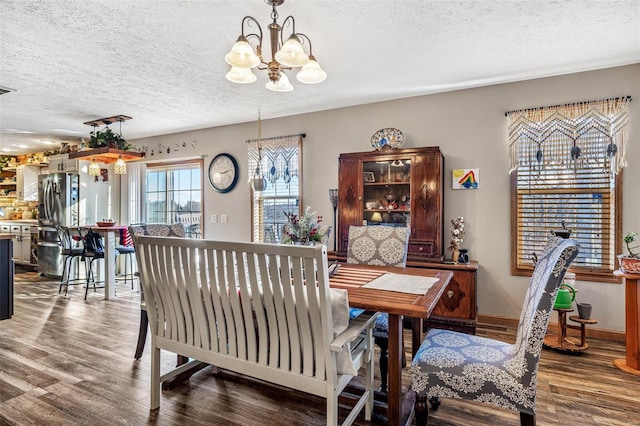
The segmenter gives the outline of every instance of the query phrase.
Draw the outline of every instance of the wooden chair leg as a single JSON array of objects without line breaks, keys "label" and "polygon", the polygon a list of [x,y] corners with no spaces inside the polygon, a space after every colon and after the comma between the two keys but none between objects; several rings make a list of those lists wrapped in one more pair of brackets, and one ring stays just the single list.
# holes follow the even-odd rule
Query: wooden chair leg
[{"label": "wooden chair leg", "polygon": [[141,309],[140,323],[139,328],[139,333],[138,340],[134,357],[138,361],[142,356],[146,340],[148,328],[148,321],[147,310]]},{"label": "wooden chair leg", "polygon": [[520,422],[521,426],[535,426],[536,422],[535,418],[535,414],[526,413],[524,412],[520,412]]},{"label": "wooden chair leg", "polygon": [[379,346],[380,350],[380,356],[379,361],[381,382],[380,391],[386,393],[388,385],[388,338],[375,338],[375,343]]},{"label": "wooden chair leg", "polygon": [[415,406],[415,418],[417,426],[426,426],[428,421],[428,411],[427,396],[420,396],[416,395]]},{"label": "wooden chair leg", "polygon": [[[378,337],[380,338],[375,338],[375,342],[380,348],[380,355],[379,362],[381,379],[381,383],[380,392],[387,392],[388,380],[388,338]],[[407,367],[406,352],[404,349],[404,345],[403,343],[402,360],[402,368]]]},{"label": "wooden chair leg", "polygon": [[433,411],[436,411],[439,407],[441,403],[439,397],[435,396],[430,398],[429,397],[429,402]]}]

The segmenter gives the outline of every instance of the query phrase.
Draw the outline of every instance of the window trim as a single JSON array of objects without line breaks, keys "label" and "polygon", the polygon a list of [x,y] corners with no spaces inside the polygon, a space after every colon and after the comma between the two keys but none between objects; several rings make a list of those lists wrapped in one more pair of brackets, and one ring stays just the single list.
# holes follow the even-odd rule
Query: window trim
[{"label": "window trim", "polygon": [[185,166],[194,164],[200,167],[200,203],[201,207],[200,228],[200,234],[204,239],[204,214],[205,210],[204,197],[205,188],[204,173],[204,158],[196,158],[174,162],[165,161],[156,163],[147,163],[145,172],[144,173],[144,192],[140,200],[143,205],[142,215],[145,219],[147,214],[146,198],[147,190],[146,179],[146,175],[150,170],[163,168],[168,169],[179,169]]},{"label": "window trim", "polygon": [[[517,182],[517,169],[511,173],[511,209],[510,213],[511,217],[511,275],[516,276],[531,276],[533,271],[533,266],[527,267],[518,267],[517,261],[518,239],[518,205]],[[614,222],[614,247],[615,253],[622,253],[622,233],[623,189],[623,170],[615,176],[614,203],[615,203]],[[570,267],[569,271],[576,273],[576,280],[610,283],[621,283],[622,279],[613,275],[613,271],[582,267]],[[614,258],[614,266],[618,259]]]}]

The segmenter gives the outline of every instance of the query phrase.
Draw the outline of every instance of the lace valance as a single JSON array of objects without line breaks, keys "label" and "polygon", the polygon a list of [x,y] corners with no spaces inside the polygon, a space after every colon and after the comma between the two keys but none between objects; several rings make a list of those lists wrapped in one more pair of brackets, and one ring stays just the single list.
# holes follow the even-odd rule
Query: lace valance
[{"label": "lace valance", "polygon": [[521,167],[540,169],[549,164],[558,164],[574,170],[582,168],[587,164],[598,164],[616,174],[626,165],[626,146],[628,135],[628,105],[630,97],[603,100],[507,112],[509,126],[508,135],[510,150],[510,173]]},{"label": "lace valance", "polygon": [[299,176],[298,152],[303,136],[300,134],[254,140],[247,140],[249,164],[248,173],[249,180],[253,179],[258,162],[260,161],[260,167],[264,176],[269,182],[274,183],[279,179],[283,179],[287,184],[294,176]]}]

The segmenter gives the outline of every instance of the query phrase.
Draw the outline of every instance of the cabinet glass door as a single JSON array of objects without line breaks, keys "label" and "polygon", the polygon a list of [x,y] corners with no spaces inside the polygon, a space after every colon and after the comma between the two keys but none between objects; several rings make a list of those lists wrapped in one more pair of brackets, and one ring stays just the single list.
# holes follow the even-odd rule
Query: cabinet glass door
[{"label": "cabinet glass door", "polygon": [[400,158],[392,160],[369,162],[363,162],[363,179],[364,183],[363,200],[363,225],[410,226],[410,219],[411,203],[410,199],[411,191],[411,169],[412,165],[411,158]]}]

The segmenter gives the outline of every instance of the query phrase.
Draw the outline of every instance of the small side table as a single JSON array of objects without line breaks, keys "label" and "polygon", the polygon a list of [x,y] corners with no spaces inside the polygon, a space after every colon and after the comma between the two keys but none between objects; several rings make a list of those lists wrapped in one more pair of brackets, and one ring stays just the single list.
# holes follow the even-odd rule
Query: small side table
[{"label": "small side table", "polygon": [[[545,337],[543,345],[552,349],[564,352],[577,353],[585,351],[588,347],[588,345],[585,341],[585,335],[584,324],[580,325],[582,326],[581,340],[567,336],[567,328],[578,328],[578,326],[567,325],[567,314],[573,312],[574,308],[565,309],[553,308],[558,314],[558,331],[557,335],[551,334]],[[597,324],[597,320],[580,320],[583,321],[595,321]],[[579,318],[574,316],[573,316],[570,318]]]},{"label": "small side table", "polygon": [[613,274],[618,277],[623,277],[625,282],[625,297],[626,319],[626,359],[615,359],[613,362],[615,366],[628,373],[640,376],[640,328],[639,324],[640,320],[640,289],[638,285],[638,280],[640,280],[640,275],[636,274],[628,274],[616,269]]},{"label": "small side table", "polygon": [[586,342],[586,325],[597,324],[598,320],[593,318],[587,319],[583,319],[578,316],[569,316],[569,320],[580,324],[579,326],[573,325],[567,325],[568,328],[576,329],[580,329],[580,347],[584,347],[585,351],[588,346]]}]

